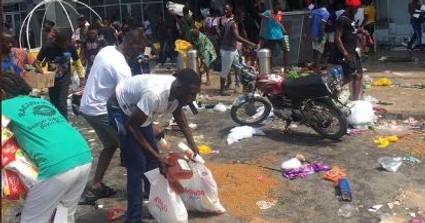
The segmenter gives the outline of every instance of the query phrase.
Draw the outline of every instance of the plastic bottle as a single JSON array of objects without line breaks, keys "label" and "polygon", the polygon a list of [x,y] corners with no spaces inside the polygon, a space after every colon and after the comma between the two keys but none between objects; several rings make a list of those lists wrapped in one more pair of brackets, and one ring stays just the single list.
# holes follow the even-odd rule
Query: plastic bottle
[{"label": "plastic bottle", "polygon": [[352,201],[352,194],[349,180],[345,178],[339,180],[338,188],[340,192],[340,199],[343,201]]},{"label": "plastic bottle", "polygon": [[329,69],[328,73],[334,78],[338,80],[342,80],[343,76],[343,71],[342,66],[338,65],[336,66],[335,66]]},{"label": "plastic bottle", "polygon": [[205,162],[201,156],[199,154],[195,155],[193,152],[185,143],[181,142],[178,144],[178,148],[190,159],[194,161],[199,163],[204,164]]}]

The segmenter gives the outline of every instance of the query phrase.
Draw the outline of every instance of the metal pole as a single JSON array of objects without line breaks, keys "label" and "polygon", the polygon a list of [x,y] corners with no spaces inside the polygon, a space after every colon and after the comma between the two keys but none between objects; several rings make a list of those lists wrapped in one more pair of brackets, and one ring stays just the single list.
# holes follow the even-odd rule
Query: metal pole
[{"label": "metal pole", "polygon": [[121,0],[119,0],[119,4],[120,14],[120,18],[121,26],[123,24],[122,15],[121,2]]},{"label": "metal pole", "polygon": [[301,21],[301,33],[299,41],[299,44],[297,58],[297,63],[300,63],[300,58],[301,50],[303,49],[301,49],[304,33],[304,23],[305,15],[303,15]]}]

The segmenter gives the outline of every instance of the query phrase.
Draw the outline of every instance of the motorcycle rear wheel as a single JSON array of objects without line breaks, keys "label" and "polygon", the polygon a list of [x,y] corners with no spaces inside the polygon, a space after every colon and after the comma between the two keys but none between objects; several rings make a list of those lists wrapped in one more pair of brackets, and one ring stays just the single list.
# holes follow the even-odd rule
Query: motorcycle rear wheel
[{"label": "motorcycle rear wheel", "polygon": [[[322,137],[334,140],[338,140],[346,134],[348,126],[346,117],[339,109],[330,102],[313,101],[308,105],[304,108],[303,112],[308,121],[310,127],[314,129],[317,133],[321,135]],[[331,127],[337,125],[333,128]]]},{"label": "motorcycle rear wheel", "polygon": [[[271,103],[266,99],[262,97],[258,96],[254,96],[252,99],[244,101],[243,103],[237,105],[233,105],[230,112],[231,118],[233,121],[240,125],[256,126],[260,125],[263,121],[267,119],[271,111],[272,107]],[[256,114],[252,115],[253,108],[255,113]]]}]

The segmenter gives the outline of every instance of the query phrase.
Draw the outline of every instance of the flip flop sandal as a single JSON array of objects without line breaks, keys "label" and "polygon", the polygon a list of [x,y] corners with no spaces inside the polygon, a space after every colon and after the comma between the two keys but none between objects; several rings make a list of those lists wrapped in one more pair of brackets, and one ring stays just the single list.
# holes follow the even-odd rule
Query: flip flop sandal
[{"label": "flip flop sandal", "polygon": [[89,190],[94,196],[95,197],[98,199],[110,197],[116,194],[117,192],[113,189],[112,188],[105,185],[102,182],[100,187],[95,189],[91,188]]}]

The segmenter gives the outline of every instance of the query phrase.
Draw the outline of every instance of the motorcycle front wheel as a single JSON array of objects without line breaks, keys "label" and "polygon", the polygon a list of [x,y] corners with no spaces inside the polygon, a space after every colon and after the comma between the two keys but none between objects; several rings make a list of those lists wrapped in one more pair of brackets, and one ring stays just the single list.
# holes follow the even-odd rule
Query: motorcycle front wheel
[{"label": "motorcycle front wheel", "polygon": [[231,109],[230,114],[233,121],[240,125],[256,126],[260,125],[263,121],[267,119],[271,111],[272,106],[268,100],[262,97],[258,96],[254,96],[254,97],[237,104],[234,104]]},{"label": "motorcycle front wheel", "polygon": [[348,125],[347,120],[344,114],[335,106],[330,102],[312,101],[304,108],[303,112],[308,121],[308,124],[319,134],[323,137],[335,140],[338,140],[346,134]]}]

